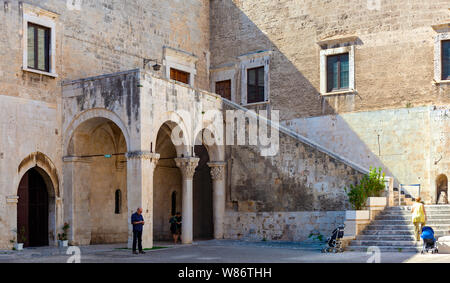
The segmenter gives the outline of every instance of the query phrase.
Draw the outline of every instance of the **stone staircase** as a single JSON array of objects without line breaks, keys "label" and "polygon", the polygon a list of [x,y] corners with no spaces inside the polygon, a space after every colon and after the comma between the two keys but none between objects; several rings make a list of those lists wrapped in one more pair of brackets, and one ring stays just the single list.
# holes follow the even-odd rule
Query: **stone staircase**
[{"label": "stone staircase", "polygon": [[[347,248],[348,251],[367,251],[368,247],[375,246],[379,247],[381,251],[398,252],[414,252],[421,251],[422,247],[422,243],[415,242],[414,235],[414,226],[411,222],[411,206],[399,206],[397,207],[391,207],[387,208],[376,217],[350,244]],[[450,205],[425,205],[428,218],[426,225],[434,228],[436,240],[440,237],[450,235]]]},{"label": "stone staircase", "polygon": [[[402,207],[403,206],[412,206],[415,200],[412,196],[405,194],[406,193],[402,191],[400,197],[401,195],[401,199],[400,199]],[[399,205],[399,194],[398,189],[394,188],[393,196],[394,202],[395,205]]]}]

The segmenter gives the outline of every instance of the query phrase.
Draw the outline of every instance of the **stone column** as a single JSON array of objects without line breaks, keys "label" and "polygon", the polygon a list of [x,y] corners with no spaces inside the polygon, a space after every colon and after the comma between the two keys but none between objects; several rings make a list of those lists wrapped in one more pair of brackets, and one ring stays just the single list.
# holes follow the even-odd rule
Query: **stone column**
[{"label": "stone column", "polygon": [[198,165],[199,160],[201,159],[192,157],[190,158],[175,158],[176,165],[180,168],[182,175],[182,240],[182,244],[191,244],[193,241],[193,177],[195,173],[195,169]]},{"label": "stone column", "polygon": [[131,216],[139,208],[143,209],[142,215],[143,215],[145,223],[142,238],[142,242],[143,248],[153,248],[153,177],[155,168],[160,156],[156,154],[148,152],[129,152],[127,155],[127,190],[128,212],[128,222],[129,226],[128,233],[128,247],[131,248],[133,239],[133,228],[131,222]]},{"label": "stone column", "polygon": [[[63,171],[64,195],[63,199],[64,207],[64,221],[70,224],[70,226],[68,238],[71,245],[89,245],[91,240],[91,221],[89,204],[90,186],[90,168],[92,160],[90,158],[70,157],[63,157]],[[57,229],[56,234],[60,233],[61,227],[56,227]]]},{"label": "stone column", "polygon": [[212,162],[207,164],[211,169],[211,173],[213,184],[213,212],[214,234],[214,239],[223,239],[224,235],[224,227],[225,205],[225,168],[226,162]]}]

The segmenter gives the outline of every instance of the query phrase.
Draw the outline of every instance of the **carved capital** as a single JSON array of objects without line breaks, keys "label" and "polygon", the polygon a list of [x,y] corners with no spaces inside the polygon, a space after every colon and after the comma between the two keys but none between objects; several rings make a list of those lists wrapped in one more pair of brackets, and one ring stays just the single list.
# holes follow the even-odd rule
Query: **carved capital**
[{"label": "carved capital", "polygon": [[211,174],[212,180],[217,181],[221,181],[224,179],[225,175],[225,170],[226,162],[212,162],[208,163],[208,165],[211,169]]},{"label": "carved capital", "polygon": [[195,169],[198,165],[198,164],[200,160],[201,159],[192,157],[190,158],[175,158],[176,166],[180,168],[181,171],[184,178],[188,179],[192,179],[195,173]]}]

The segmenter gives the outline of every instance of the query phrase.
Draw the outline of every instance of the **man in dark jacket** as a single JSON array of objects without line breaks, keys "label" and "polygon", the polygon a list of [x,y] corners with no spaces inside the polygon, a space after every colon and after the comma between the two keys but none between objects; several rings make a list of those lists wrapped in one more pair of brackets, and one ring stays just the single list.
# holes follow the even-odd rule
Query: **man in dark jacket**
[{"label": "man in dark jacket", "polygon": [[146,254],[145,253],[142,248],[142,239],[143,227],[145,223],[142,214],[142,208],[138,208],[136,213],[132,214],[131,218],[131,222],[133,226],[133,254],[138,254],[136,250],[136,244],[138,244],[139,253],[144,254]]}]

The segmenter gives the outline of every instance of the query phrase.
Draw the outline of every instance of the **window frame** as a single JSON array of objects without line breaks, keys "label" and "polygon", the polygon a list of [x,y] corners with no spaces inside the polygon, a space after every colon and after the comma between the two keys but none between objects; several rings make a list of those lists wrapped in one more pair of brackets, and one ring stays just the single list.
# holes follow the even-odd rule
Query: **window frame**
[{"label": "window frame", "polygon": [[[29,14],[24,14],[23,17],[23,63],[22,70],[27,72],[31,72],[56,78],[57,77],[55,65],[56,35],[56,25],[55,21],[50,18],[43,16],[44,17],[39,17]],[[49,71],[44,71],[28,67],[28,25],[30,24],[43,27],[49,29],[49,38],[50,36],[49,45],[48,55],[49,67]]]},{"label": "window frame", "polygon": [[237,99],[236,94],[236,85],[237,81],[236,76],[236,72],[237,66],[234,64],[228,64],[224,66],[220,66],[211,68],[210,72],[211,74],[211,78],[210,85],[212,92],[217,94],[216,89],[216,83],[219,82],[230,80],[231,82],[231,101],[235,103]]},{"label": "window frame", "polygon": [[[327,58],[327,79],[326,77],[327,85],[327,93],[340,92],[349,90],[350,80],[350,76],[348,77],[348,81],[347,85],[349,85],[345,88],[341,86],[341,76],[342,72],[341,65],[342,67],[342,62],[341,58],[345,55],[347,55],[348,59],[348,65],[349,63],[350,57],[349,53],[339,53],[341,54],[328,55]],[[338,59],[337,64],[338,62],[337,79],[337,84],[338,84],[337,88],[332,87],[331,90],[329,86],[330,84],[329,69],[330,65],[329,67],[330,62],[328,61],[333,57],[337,57]]]},{"label": "window frame", "polygon": [[[446,75],[448,76],[444,78],[444,43],[446,43],[450,44],[450,39],[444,39],[440,41],[441,49],[441,55],[440,53],[441,59],[441,74],[440,76],[442,81],[450,81],[450,72]],[[450,68],[450,61],[449,63],[449,70]]]},{"label": "window frame", "polygon": [[[225,79],[227,80],[215,81],[215,85],[214,92],[215,93],[223,98],[227,99],[231,101],[232,99],[232,80],[230,79]],[[230,92],[229,97],[225,97],[222,94],[218,93],[218,90],[217,86],[221,84],[226,84],[224,83],[229,83]]]},{"label": "window frame", "polygon": [[433,28],[437,33],[435,37],[434,48],[434,81],[433,83],[437,85],[442,84],[450,84],[450,79],[443,79],[443,41],[450,41],[450,30],[447,25],[441,26],[442,25],[433,26]]},{"label": "window frame", "polygon": [[[263,73],[265,73],[264,70],[264,66],[260,66],[258,67],[252,68],[248,68],[247,71],[247,104],[261,103],[265,102],[265,74],[264,74],[262,79],[264,83],[264,86],[262,86],[263,90],[263,96],[261,101],[249,101],[250,87],[257,87],[258,89],[258,95],[260,95],[260,90],[259,92],[260,84],[259,86],[260,81],[259,74],[260,73],[259,70],[263,70]],[[255,85],[250,85],[249,75],[251,71],[255,71]]]},{"label": "window frame", "polygon": [[[270,104],[270,68],[271,58],[274,51],[268,50],[262,50],[239,56],[240,64],[241,87],[240,92],[241,105],[246,106],[258,105],[265,104]],[[248,69],[258,68],[259,67],[264,67],[264,101],[255,103],[249,103],[247,95],[248,95]]]},{"label": "window frame", "polygon": [[[350,45],[348,46],[339,47],[333,48],[325,48],[320,51],[320,92],[322,96],[330,95],[345,94],[354,94],[357,92],[355,86],[355,45]],[[328,91],[328,56],[347,54],[348,52],[349,60],[349,81],[347,89],[342,89],[334,91]]]},{"label": "window frame", "polygon": [[[169,71],[170,73],[170,80],[171,80],[188,85],[190,85],[191,75],[192,74],[186,71],[182,70],[172,67],[171,66]],[[187,77],[187,83],[179,80],[175,79],[172,78],[172,70],[176,72],[185,74]]]},{"label": "window frame", "polygon": [[[31,26],[34,32],[34,59],[33,66],[30,66],[29,62],[27,62],[27,68],[39,71],[46,72],[50,72],[50,50],[51,30],[50,28],[33,23],[29,22],[27,27],[28,33]],[[39,64],[41,63],[39,60],[39,44],[38,31],[39,29],[44,30],[45,34],[44,43],[44,65],[45,65],[44,69],[39,69]],[[27,49],[29,43],[27,37]]]}]

